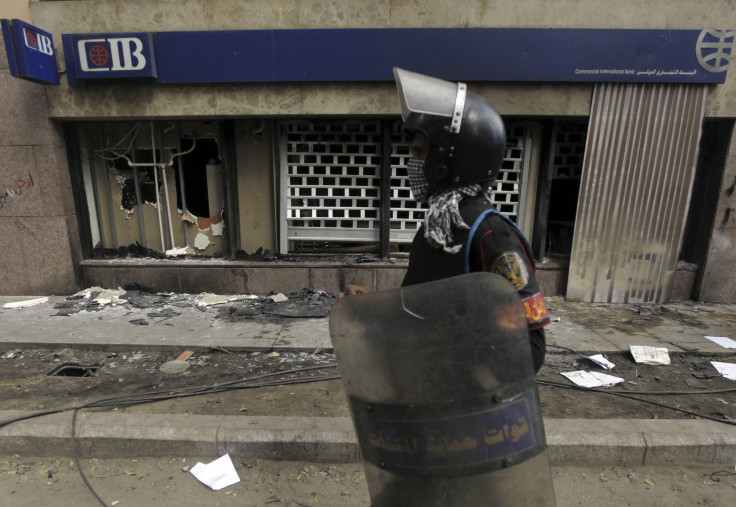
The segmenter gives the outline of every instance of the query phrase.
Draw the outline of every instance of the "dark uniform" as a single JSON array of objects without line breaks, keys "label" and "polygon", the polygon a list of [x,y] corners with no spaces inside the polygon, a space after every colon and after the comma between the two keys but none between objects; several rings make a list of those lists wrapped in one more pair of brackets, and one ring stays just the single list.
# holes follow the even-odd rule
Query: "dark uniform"
[{"label": "dark uniform", "polygon": [[[458,254],[449,254],[442,249],[432,247],[424,237],[424,224],[419,230],[411,246],[409,264],[402,286],[417,284],[460,275],[470,272],[485,271],[498,274],[507,279],[519,293],[525,308],[535,371],[539,370],[543,364],[546,346],[543,327],[551,322],[534,272],[532,250],[522,232],[509,220],[498,212],[486,212],[491,206],[481,195],[460,200],[459,212],[471,230],[454,230],[454,243],[464,245]],[[472,231],[472,238],[469,249],[467,243]]]}]

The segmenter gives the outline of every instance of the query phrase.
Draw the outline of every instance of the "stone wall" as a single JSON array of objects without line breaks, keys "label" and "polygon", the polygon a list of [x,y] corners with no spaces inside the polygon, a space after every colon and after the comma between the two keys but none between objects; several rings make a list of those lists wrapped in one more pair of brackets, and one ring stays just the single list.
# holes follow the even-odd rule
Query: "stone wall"
[{"label": "stone wall", "polygon": [[63,139],[49,119],[45,86],[12,77],[9,70],[3,41],[0,37],[0,154],[0,238],[0,293],[8,295],[34,295],[67,294],[76,290],[75,267],[80,257],[78,231]]}]

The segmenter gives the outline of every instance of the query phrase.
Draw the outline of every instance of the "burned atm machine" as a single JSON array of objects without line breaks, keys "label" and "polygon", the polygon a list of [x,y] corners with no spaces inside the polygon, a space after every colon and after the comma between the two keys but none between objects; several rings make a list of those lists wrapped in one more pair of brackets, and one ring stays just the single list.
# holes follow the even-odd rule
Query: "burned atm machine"
[{"label": "burned atm machine", "polygon": [[482,272],[386,291],[340,298],[332,309],[330,331],[360,448],[370,496],[374,506],[553,506],[555,502],[544,430],[532,362],[525,313],[520,299],[509,283],[498,275]]}]

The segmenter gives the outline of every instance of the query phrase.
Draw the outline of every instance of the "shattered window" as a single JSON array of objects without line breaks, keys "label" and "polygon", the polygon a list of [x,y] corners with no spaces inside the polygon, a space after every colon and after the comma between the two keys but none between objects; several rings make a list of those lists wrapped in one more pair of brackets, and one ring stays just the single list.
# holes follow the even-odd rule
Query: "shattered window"
[{"label": "shattered window", "polygon": [[79,130],[81,165],[94,252],[96,256],[151,257],[188,255],[203,256],[220,256],[225,250],[224,223],[222,213],[224,208],[222,170],[218,151],[216,123],[190,122],[108,122],[82,125]]},{"label": "shattered window", "polygon": [[571,251],[583,163],[588,126],[586,122],[558,122],[553,132],[553,154],[550,170],[550,188],[549,207],[546,237],[546,252],[551,255],[569,255]]}]

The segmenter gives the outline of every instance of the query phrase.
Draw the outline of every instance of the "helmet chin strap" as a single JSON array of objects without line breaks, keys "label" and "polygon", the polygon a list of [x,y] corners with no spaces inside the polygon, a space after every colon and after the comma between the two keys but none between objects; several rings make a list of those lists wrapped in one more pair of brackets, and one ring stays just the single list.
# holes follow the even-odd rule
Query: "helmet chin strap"
[{"label": "helmet chin strap", "polygon": [[459,133],[461,125],[466,100],[467,90],[467,85],[464,83],[457,83],[457,91],[454,110],[451,120],[450,128],[450,132],[455,134]]}]

